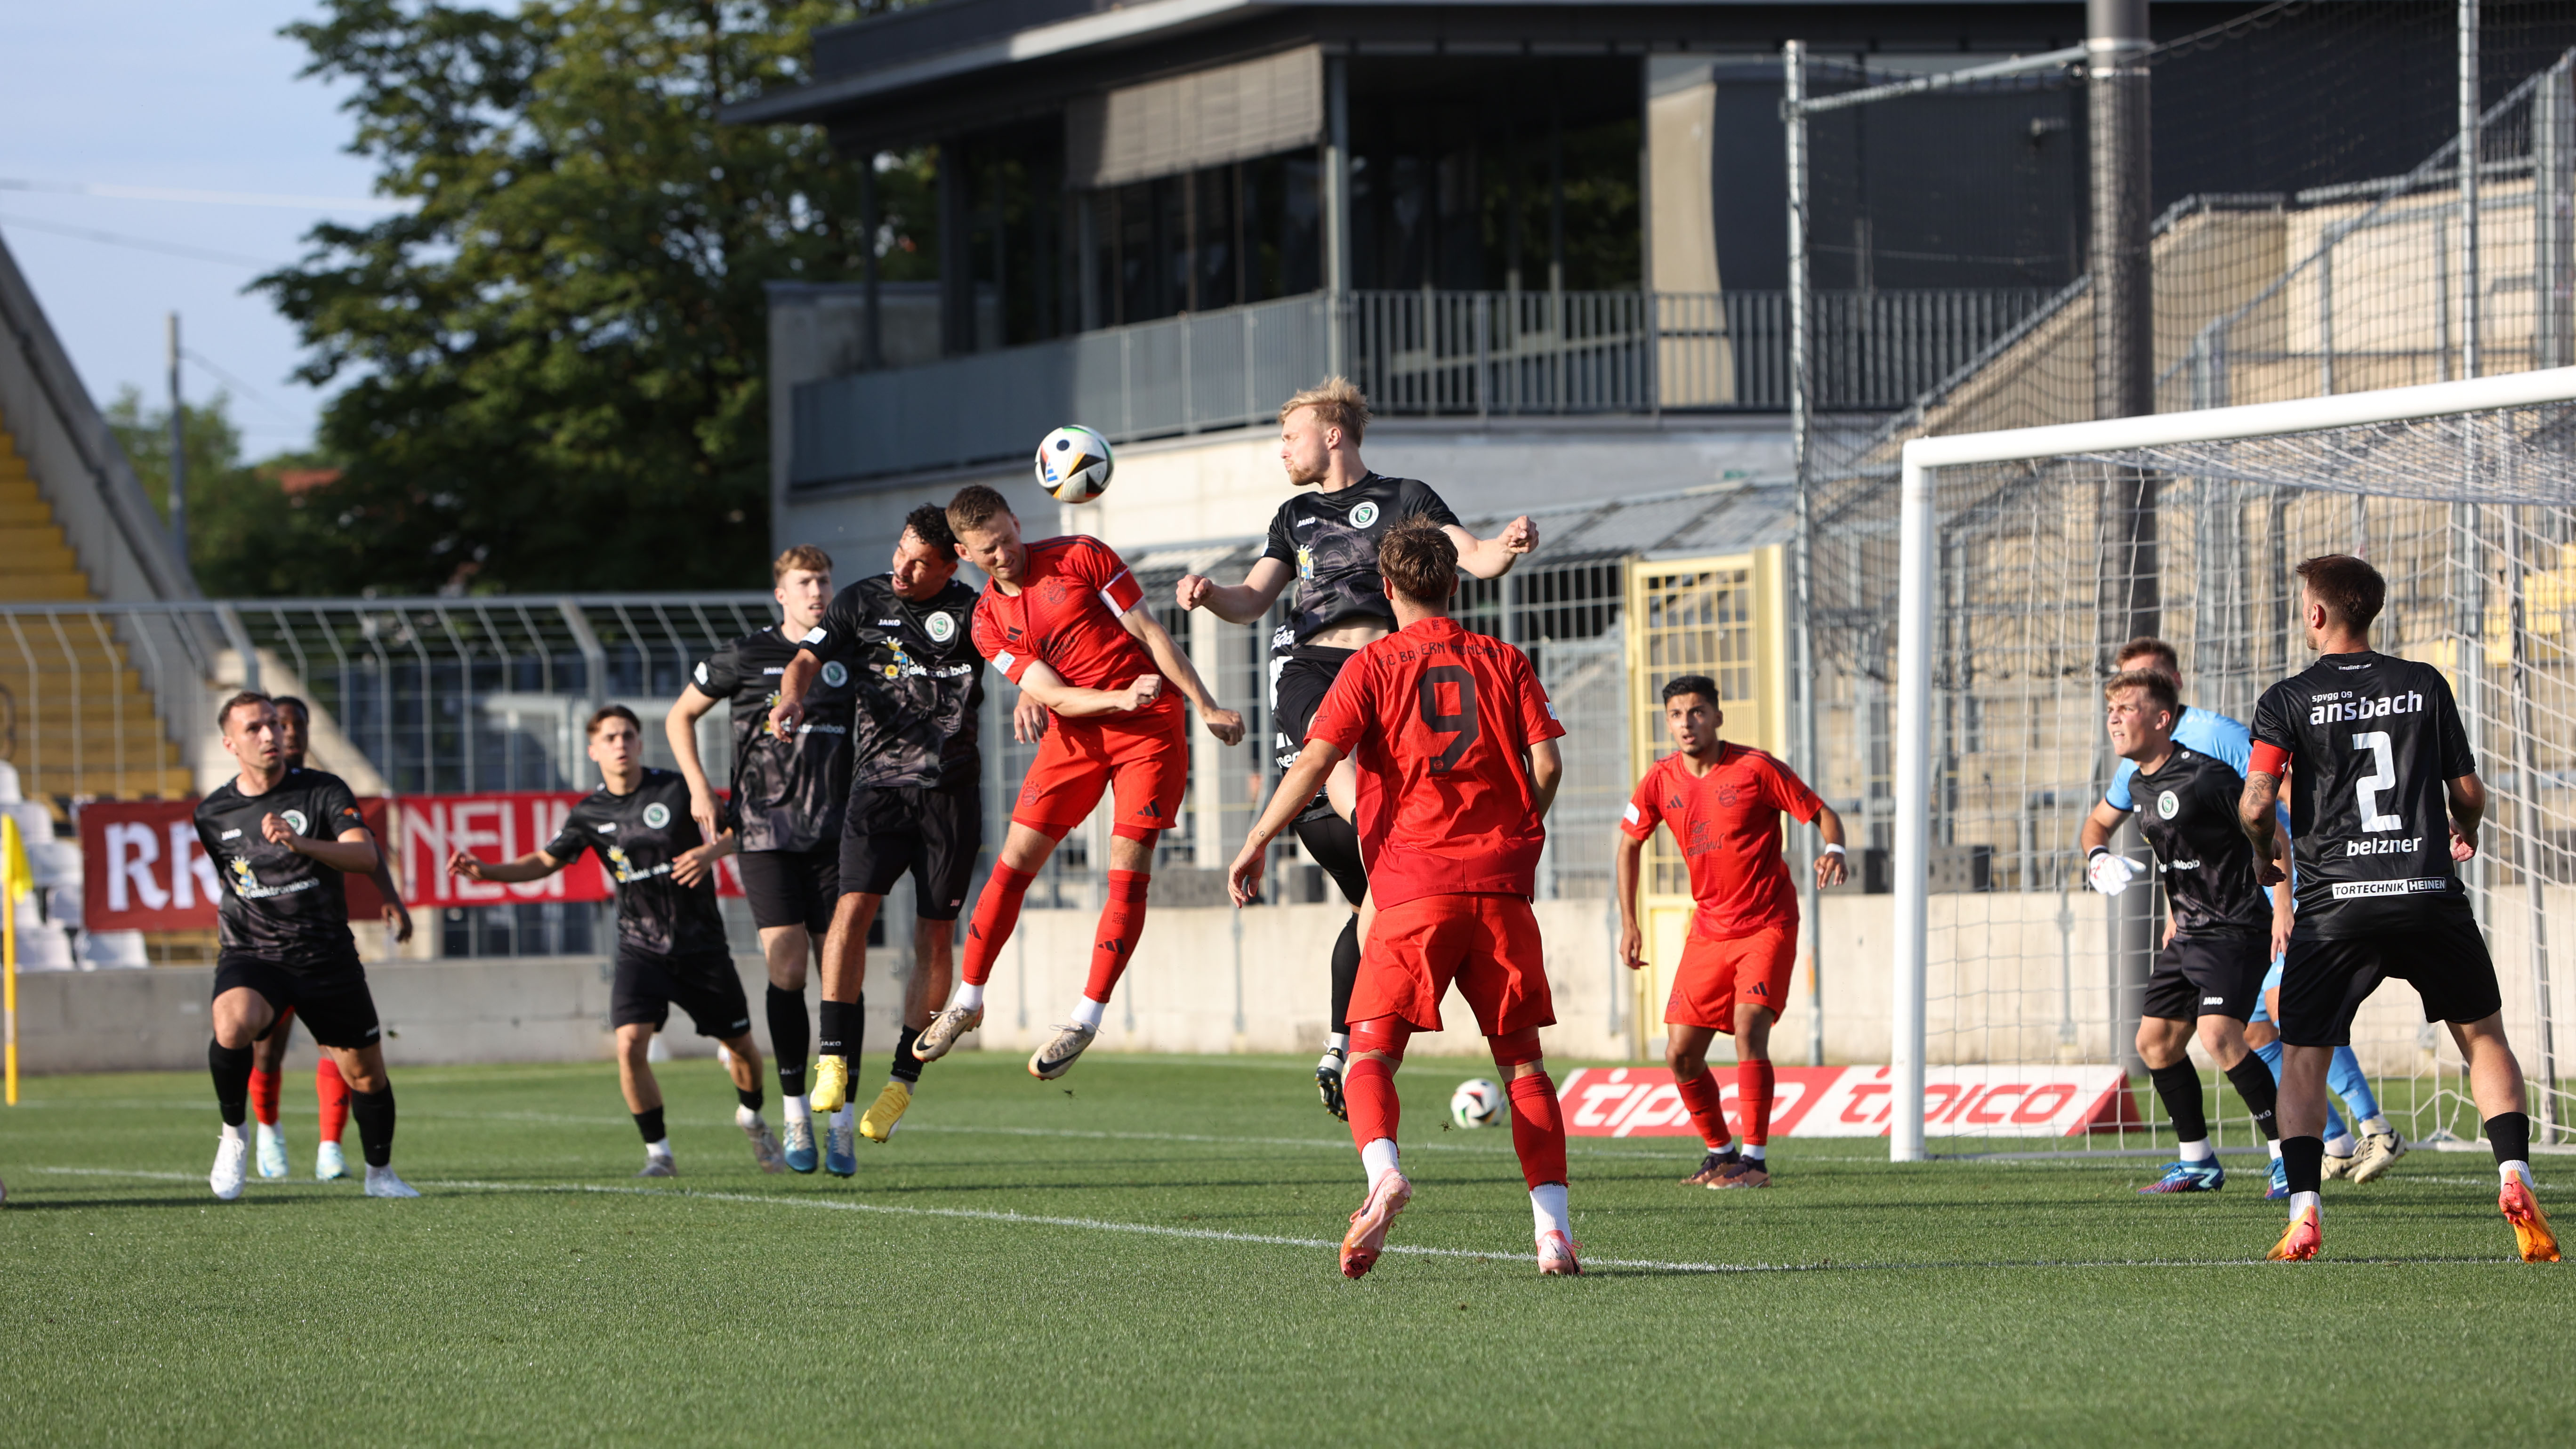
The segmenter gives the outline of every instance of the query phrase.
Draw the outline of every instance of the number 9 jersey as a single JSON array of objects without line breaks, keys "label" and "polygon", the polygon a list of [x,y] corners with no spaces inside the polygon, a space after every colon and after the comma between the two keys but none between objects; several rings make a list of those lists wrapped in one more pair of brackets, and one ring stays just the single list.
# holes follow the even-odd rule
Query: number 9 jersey
[{"label": "number 9 jersey", "polygon": [[2322,656],[2312,668],[2267,690],[2253,720],[2250,773],[2289,774],[2296,873],[2297,936],[2330,940],[2422,927],[2440,913],[2468,910],[2468,901],[2450,855],[2447,783],[2476,769],[2451,690],[2442,673],[2428,665],[2372,652]]}]

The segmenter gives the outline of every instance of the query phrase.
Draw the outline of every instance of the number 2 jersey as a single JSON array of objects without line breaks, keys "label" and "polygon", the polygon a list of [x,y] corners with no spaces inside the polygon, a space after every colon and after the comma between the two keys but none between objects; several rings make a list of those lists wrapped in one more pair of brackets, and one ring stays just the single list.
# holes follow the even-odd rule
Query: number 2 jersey
[{"label": "number 2 jersey", "polygon": [[1533,744],[1565,734],[1526,656],[1507,643],[1467,631],[1450,618],[1418,621],[1354,653],[1318,709],[1307,739],[1329,743],[1353,759],[1360,776],[1357,828],[1373,898],[1381,910],[1431,894],[1498,893],[1530,898],[1544,840],[1526,754]]},{"label": "number 2 jersey", "polygon": [[2308,670],[2268,689],[2258,706],[2252,731],[2251,771],[2289,777],[2296,872],[2297,934],[2303,937],[2349,938],[2424,926],[2433,912],[2469,909],[2450,854],[2447,782],[2475,772],[2475,763],[2448,683],[2434,667],[2368,651],[2322,657]]},{"label": "number 2 jersey", "polygon": [[774,624],[740,638],[698,663],[692,677],[699,691],[729,700],[733,747],[731,790],[726,812],[739,832],[743,851],[803,851],[838,840],[848,793],[854,687],[849,668],[827,666],[805,696],[805,720],[794,742],[771,735],[767,725],[785,667],[798,655],[799,645]]}]

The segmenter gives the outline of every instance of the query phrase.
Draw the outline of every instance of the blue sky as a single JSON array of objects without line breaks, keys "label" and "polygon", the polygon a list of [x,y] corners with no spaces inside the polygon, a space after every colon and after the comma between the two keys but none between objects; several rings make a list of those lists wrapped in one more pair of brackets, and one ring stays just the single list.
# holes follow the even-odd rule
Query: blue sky
[{"label": "blue sky", "polygon": [[[310,0],[81,0],[67,5],[13,4],[0,9],[0,182],[73,183],[330,199],[368,197],[370,168],[341,150],[352,130],[335,87],[297,78],[305,53],[276,34],[281,25],[314,13]],[[0,229],[92,395],[102,407],[129,383],[157,401],[165,389],[165,313],[181,312],[185,345],[213,365],[186,364],[185,391],[200,402],[234,378],[234,414],[253,458],[308,442],[323,396],[288,377],[301,355],[294,333],[263,298],[240,290],[267,264],[301,257],[301,235],[326,213],[316,205],[256,206],[31,192],[0,186]],[[42,228],[68,228],[243,259],[221,261],[77,237]],[[362,222],[378,212],[340,208],[340,219]]]}]

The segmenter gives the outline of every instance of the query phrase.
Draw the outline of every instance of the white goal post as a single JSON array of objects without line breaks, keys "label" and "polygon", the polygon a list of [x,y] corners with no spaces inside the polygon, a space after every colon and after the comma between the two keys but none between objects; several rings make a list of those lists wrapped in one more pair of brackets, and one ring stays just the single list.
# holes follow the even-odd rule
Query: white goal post
[{"label": "white goal post", "polygon": [[[1986,467],[1974,501],[1948,500],[1954,511],[2022,506],[1992,502],[2008,490],[2078,492],[2087,481],[2125,472],[2174,479],[2222,479],[2226,488],[2266,490],[2266,498],[2310,498],[2305,489],[2348,495],[2356,535],[2364,528],[2364,500],[2397,499],[2436,522],[2425,529],[2428,555],[2448,549],[2476,583],[2459,589],[2436,569],[2422,591],[2428,616],[2449,608],[2453,668],[2482,672],[2509,658],[2511,683],[2487,685],[2501,701],[2483,757],[2509,743],[2524,795],[2514,828],[2533,840],[2551,827],[2533,755],[2530,705],[2523,685],[2525,584],[2526,540],[2543,538],[2521,521],[2526,504],[2563,511],[2576,503],[2576,449],[2566,443],[2576,411],[2506,414],[2576,402],[2576,366],[2401,388],[2074,424],[1915,439],[1902,445],[1893,767],[1893,906],[1890,1158],[1900,1162],[1926,1159],[1927,974],[1932,961],[1936,817],[1958,793],[1958,731],[1977,749],[1975,710],[1965,727],[1951,720],[1948,697],[1936,699],[1936,663],[1955,674],[1967,648],[1948,637],[1967,628],[1957,623],[1961,545],[1946,533],[1944,471],[1955,480]],[[2100,627],[2089,619],[2060,631],[2082,645],[2057,648],[2047,749],[2072,750],[2082,716],[2099,735],[2092,642]],[[2538,845],[2525,845],[2516,879],[2530,882],[2540,1056],[2517,1040],[2529,1066],[2542,1063],[2541,1096],[2553,1099],[2544,915]],[[2066,586],[2031,598],[2063,615],[2090,612],[2067,604],[2086,579],[2107,576],[2103,564],[2081,559],[2065,567]],[[2053,540],[2027,529],[1994,554],[1988,573],[2001,576],[2020,558],[2033,570]],[[1991,939],[2004,914],[1996,908],[1954,944],[1954,958]],[[2256,555],[2239,537],[2195,557],[2241,560]],[[2178,614],[2208,607],[2181,588]],[[2027,736],[2035,748],[2043,738],[2034,701]],[[2271,542],[2279,552],[2281,504],[2274,503]],[[1945,676],[1943,691],[1959,691],[1957,679]],[[2464,525],[2438,522],[2477,513]],[[2313,527],[2297,541],[2315,542]]]}]

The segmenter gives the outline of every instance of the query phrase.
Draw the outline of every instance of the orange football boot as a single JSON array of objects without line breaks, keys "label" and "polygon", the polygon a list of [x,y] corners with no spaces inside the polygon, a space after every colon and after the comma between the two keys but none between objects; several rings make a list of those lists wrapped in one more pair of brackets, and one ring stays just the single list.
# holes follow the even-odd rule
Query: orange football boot
[{"label": "orange football boot", "polygon": [[2561,1259],[2554,1233],[2527,1183],[2517,1176],[2505,1180],[2499,1195],[2499,1208],[2514,1230],[2521,1259],[2525,1262],[2555,1262]]},{"label": "orange football boot", "polygon": [[2294,1216],[2281,1238],[2267,1254],[2269,1261],[2309,1261],[2316,1257],[2321,1247],[2321,1234],[2316,1209],[2301,1210]]}]

